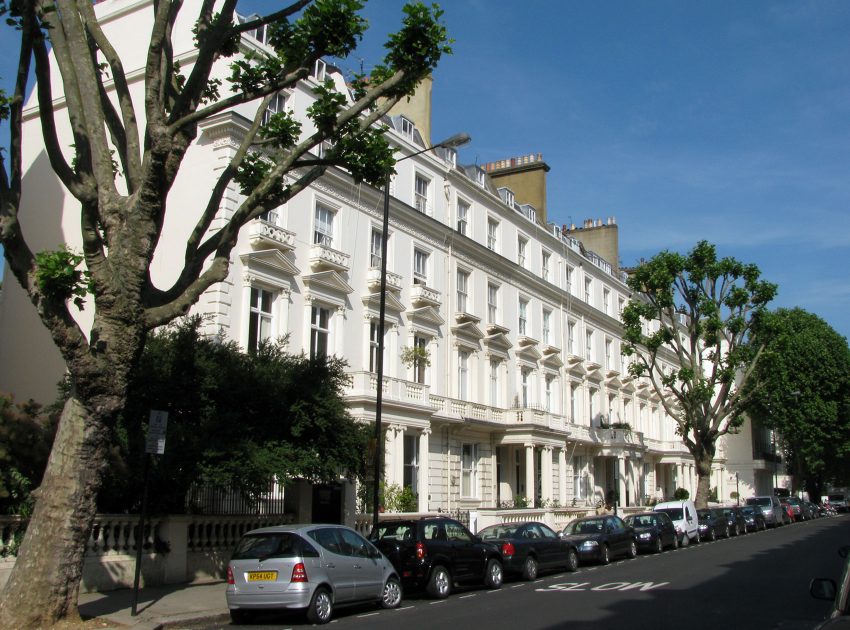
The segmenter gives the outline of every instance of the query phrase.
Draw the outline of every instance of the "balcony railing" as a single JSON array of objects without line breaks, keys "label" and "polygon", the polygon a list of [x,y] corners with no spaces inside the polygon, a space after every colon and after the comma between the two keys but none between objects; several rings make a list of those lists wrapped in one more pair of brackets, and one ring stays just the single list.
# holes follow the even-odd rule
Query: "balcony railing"
[{"label": "balcony railing", "polygon": [[434,289],[430,288],[423,284],[414,284],[411,288],[411,301],[414,306],[426,306],[439,307],[442,303],[441,293]]},{"label": "balcony railing", "polygon": [[350,255],[321,244],[314,244],[310,250],[310,262],[311,268],[315,271],[321,271],[330,270],[347,272],[350,268]]},{"label": "balcony railing", "polygon": [[[367,285],[370,291],[379,291],[381,283],[381,271],[379,267],[371,267],[367,273]],[[393,272],[387,271],[386,276],[386,284],[388,289],[393,290],[400,291],[402,287],[402,276]]]},{"label": "balcony railing", "polygon": [[250,245],[255,249],[264,249],[271,247],[280,249],[284,251],[292,251],[295,247],[295,234],[289,231],[265,221],[261,220],[254,220],[249,225],[248,233]]}]

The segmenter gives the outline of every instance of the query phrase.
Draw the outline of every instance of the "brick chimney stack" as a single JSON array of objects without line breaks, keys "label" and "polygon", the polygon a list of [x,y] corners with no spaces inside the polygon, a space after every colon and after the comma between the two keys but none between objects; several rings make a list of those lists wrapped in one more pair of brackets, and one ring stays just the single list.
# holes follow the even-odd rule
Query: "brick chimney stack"
[{"label": "brick chimney stack", "polygon": [[497,188],[506,187],[513,191],[517,203],[531,205],[537,210],[537,218],[544,226],[547,222],[546,199],[546,173],[551,169],[543,160],[542,153],[538,153],[509,158],[488,163],[482,166]]}]

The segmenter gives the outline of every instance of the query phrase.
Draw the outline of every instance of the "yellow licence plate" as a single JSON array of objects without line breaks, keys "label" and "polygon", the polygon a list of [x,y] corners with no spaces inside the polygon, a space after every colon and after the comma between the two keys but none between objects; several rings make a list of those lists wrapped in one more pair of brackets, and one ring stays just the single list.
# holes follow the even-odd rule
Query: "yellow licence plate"
[{"label": "yellow licence plate", "polygon": [[251,582],[258,581],[272,581],[276,580],[277,576],[277,571],[266,571],[262,572],[256,571],[258,572],[247,572],[247,581]]}]

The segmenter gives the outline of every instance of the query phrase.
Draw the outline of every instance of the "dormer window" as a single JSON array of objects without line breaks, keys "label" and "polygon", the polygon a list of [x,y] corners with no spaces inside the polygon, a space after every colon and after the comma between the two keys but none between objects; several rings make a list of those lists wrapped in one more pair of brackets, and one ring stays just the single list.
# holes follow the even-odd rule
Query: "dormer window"
[{"label": "dormer window", "polygon": [[412,121],[403,116],[401,118],[401,133],[410,139],[414,138],[415,125]]},{"label": "dormer window", "polygon": [[252,37],[263,44],[267,44],[268,40],[268,25],[262,25],[257,28],[248,32],[248,35]]},{"label": "dormer window", "polygon": [[515,202],[515,197],[513,192],[508,188],[502,188],[498,189],[500,196],[507,206],[513,209]]},{"label": "dormer window", "polygon": [[316,80],[316,81],[321,83],[325,80],[326,76],[326,72],[327,66],[326,62],[319,58],[315,63],[312,75]]},{"label": "dormer window", "polygon": [[451,148],[445,148],[445,161],[452,166],[456,166],[457,162],[457,151]]},{"label": "dormer window", "polygon": [[486,173],[481,169],[476,169],[476,183],[482,187],[486,187]]}]

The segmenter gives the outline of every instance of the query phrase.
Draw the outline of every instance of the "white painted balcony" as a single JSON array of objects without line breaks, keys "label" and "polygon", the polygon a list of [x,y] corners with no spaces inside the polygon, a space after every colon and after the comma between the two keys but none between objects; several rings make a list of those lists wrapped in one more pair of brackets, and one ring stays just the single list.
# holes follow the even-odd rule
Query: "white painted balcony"
[{"label": "white painted balcony", "polygon": [[[371,267],[367,273],[367,285],[370,291],[375,292],[379,291],[381,286],[381,271],[379,267]],[[402,276],[393,272],[387,271],[386,274],[386,284],[388,290],[401,291],[402,285]]]},{"label": "white painted balcony", "polygon": [[295,249],[295,234],[285,229],[263,220],[258,219],[251,222],[248,226],[249,243],[254,250],[263,250],[271,248],[276,248],[285,252]]},{"label": "white painted balcony", "polygon": [[423,284],[414,284],[411,288],[410,296],[411,302],[414,307],[419,307],[430,306],[438,309],[442,303],[442,297],[440,292],[434,289],[430,288]]},{"label": "white painted balcony", "polygon": [[[384,402],[389,401],[425,406],[429,406],[430,386],[406,380],[384,376],[382,394]],[[349,398],[365,398],[369,399],[375,397],[377,390],[377,374],[372,372],[354,372],[349,374],[351,381],[345,395]]]},{"label": "white painted balcony", "polygon": [[321,244],[314,244],[310,250],[310,266],[313,271],[325,271],[329,270],[341,272],[348,272],[350,269],[350,255]]}]

